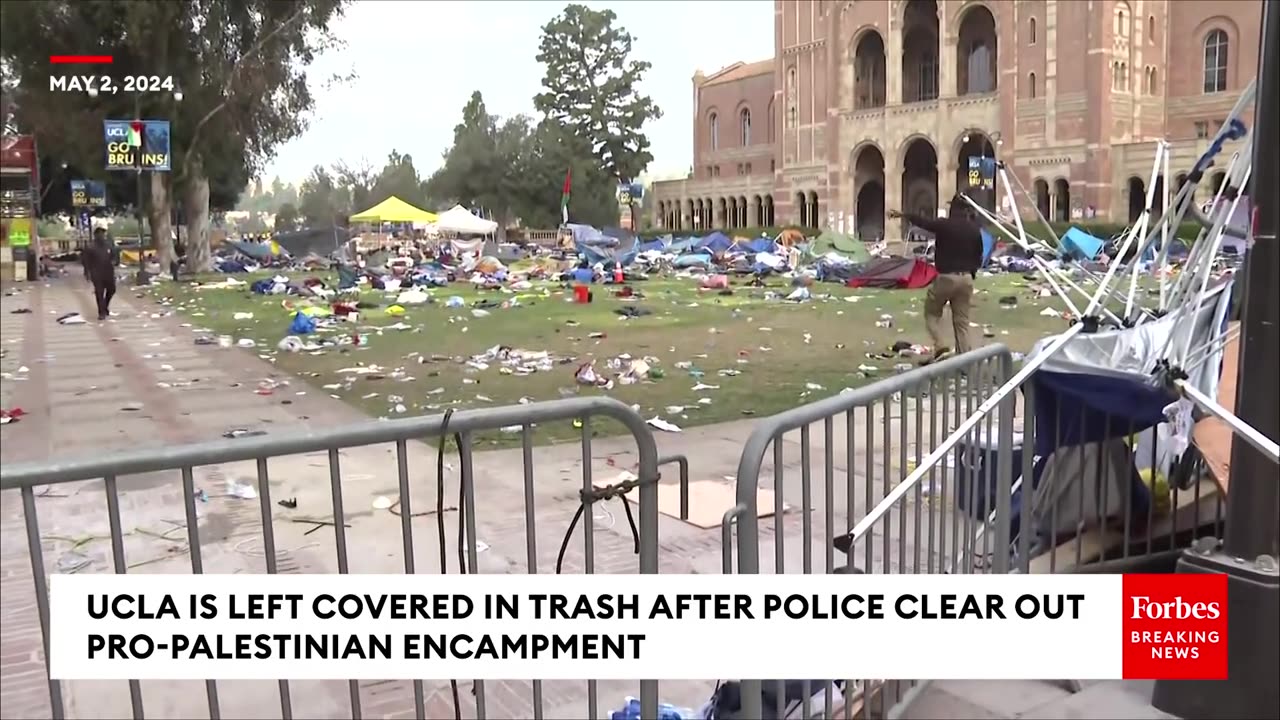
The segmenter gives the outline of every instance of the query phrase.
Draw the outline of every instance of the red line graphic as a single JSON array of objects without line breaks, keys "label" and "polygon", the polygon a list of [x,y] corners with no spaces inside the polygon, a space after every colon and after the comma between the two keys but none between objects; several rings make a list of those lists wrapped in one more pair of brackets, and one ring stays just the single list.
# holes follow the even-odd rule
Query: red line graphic
[{"label": "red line graphic", "polygon": [[113,64],[113,56],[107,55],[51,55],[50,60],[51,64]]}]

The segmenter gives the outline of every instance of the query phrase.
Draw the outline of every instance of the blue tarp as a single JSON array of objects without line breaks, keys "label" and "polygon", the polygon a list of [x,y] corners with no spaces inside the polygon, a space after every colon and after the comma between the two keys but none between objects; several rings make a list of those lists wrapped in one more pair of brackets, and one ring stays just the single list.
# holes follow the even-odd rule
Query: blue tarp
[{"label": "blue tarp", "polygon": [[667,237],[659,238],[642,243],[638,247],[640,252],[659,251],[666,249],[671,240],[670,236],[665,236]]},{"label": "blue tarp", "polygon": [[762,236],[749,242],[746,246],[750,252],[756,253],[767,252],[774,252],[776,249],[776,244],[774,240],[766,236]]},{"label": "blue tarp", "polygon": [[721,253],[728,249],[733,243],[729,237],[717,231],[703,237],[701,241],[697,243],[697,249],[709,251],[713,253]]},{"label": "blue tarp", "polygon": [[697,253],[692,254],[687,254],[679,256],[673,263],[674,267],[681,268],[709,265],[712,260],[711,256],[707,254]]},{"label": "blue tarp", "polygon": [[1061,239],[1061,255],[1068,257],[1074,257],[1078,259],[1095,260],[1105,244],[1105,240],[1096,237],[1076,227],[1070,227]]},{"label": "blue tarp", "polygon": [[669,246],[669,251],[676,253],[683,253],[694,249],[701,240],[697,237],[689,236],[673,242]]},{"label": "blue tarp", "polygon": [[246,242],[238,241],[229,241],[228,244],[239,252],[259,262],[264,262],[272,259],[277,256],[273,254],[271,245],[267,243]]},{"label": "blue tarp", "polygon": [[981,230],[983,245],[982,267],[987,266],[995,247],[995,238],[991,233],[984,229]]}]

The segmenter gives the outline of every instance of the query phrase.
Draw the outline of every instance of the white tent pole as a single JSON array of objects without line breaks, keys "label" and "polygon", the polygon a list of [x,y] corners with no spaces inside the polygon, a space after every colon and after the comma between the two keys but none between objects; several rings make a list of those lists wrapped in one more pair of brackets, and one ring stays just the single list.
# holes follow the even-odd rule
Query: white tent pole
[{"label": "white tent pole", "polygon": [[[1139,236],[1146,237],[1156,191],[1156,180],[1161,167],[1161,161],[1166,151],[1166,143],[1162,140],[1158,142],[1151,172],[1151,179],[1146,189],[1145,204],[1134,230]],[[1141,255],[1135,255],[1131,262],[1132,268],[1130,286],[1126,300],[1123,316],[1127,321],[1132,317],[1134,297],[1137,293],[1139,276],[1141,265]],[[1162,222],[1168,218],[1167,207],[1162,214]],[[1122,262],[1123,255],[1113,259],[1114,263]]]},{"label": "white tent pole", "polygon": [[[1124,258],[1138,235],[1140,227],[1145,234],[1145,219],[1149,217],[1151,201],[1154,195],[1154,186],[1160,166],[1158,153],[1154,159],[1149,179],[1145,201],[1146,205],[1143,209],[1138,222],[1130,227],[1120,248],[1100,282],[1099,287],[1090,301],[1085,312],[1086,315],[1092,315],[1101,302],[1106,289],[1113,280]],[[1129,316],[1131,297],[1126,303],[1125,317]],[[1140,247],[1134,258],[1138,259],[1145,248],[1145,242],[1144,247]]]},{"label": "white tent pole", "polygon": [[[1209,252],[1200,270],[1200,287],[1195,304],[1197,308],[1204,300],[1212,273],[1213,262],[1225,236],[1225,223],[1215,223],[1215,230]],[[1187,330],[1182,352],[1179,356],[1179,366],[1180,368],[1190,350],[1193,332],[1190,326]],[[1225,215],[1225,219],[1233,216],[1244,193],[1237,192],[1232,200],[1229,210]],[[1235,187],[1243,188],[1247,186],[1252,168],[1248,167],[1245,172],[1240,184]]]},{"label": "white tent pole", "polygon": [[[1080,318],[1079,309],[1056,281],[1044,261],[1032,252],[1032,261],[1045,277],[1058,295],[1075,317]],[[1030,245],[1022,239],[1013,235],[1006,230],[1001,222],[988,211],[966,195],[960,195],[972,208],[1022,247],[1030,249]],[[1006,190],[1009,186],[1005,182]],[[1015,204],[1015,218],[1017,217]]]},{"label": "white tent pole", "polygon": [[1194,269],[1198,268],[1203,259],[1205,251],[1208,245],[1205,241],[1220,224],[1221,216],[1219,205],[1225,191],[1230,184],[1230,180],[1234,178],[1240,166],[1239,160],[1241,156],[1238,152],[1233,154],[1225,174],[1223,182],[1215,192],[1213,199],[1210,205],[1211,210],[1210,214],[1211,226],[1204,229],[1198,237],[1191,254],[1184,264],[1184,270],[1175,283],[1169,299],[1169,306],[1173,306],[1184,299],[1188,285],[1195,276]]},{"label": "white tent pole", "polygon": [[1015,174],[1011,174],[1012,181],[1023,196],[1027,198],[1037,217],[1053,238],[1056,245],[1060,245],[1061,239],[1053,228],[1049,221],[1040,210],[1036,200],[1026,189],[1021,183]]},{"label": "white tent pole", "polygon": [[[1158,308],[1161,313],[1166,310],[1167,266],[1166,264],[1171,242],[1169,223],[1165,223],[1161,248],[1155,266],[1155,271],[1158,275],[1159,289],[1159,303]],[[1171,195],[1169,185],[1170,179],[1170,158],[1171,152],[1167,145],[1164,160],[1164,176],[1162,205],[1166,216],[1169,212]]]},{"label": "white tent pole", "polygon": [[[1083,324],[1077,322],[1056,338],[1040,353],[1026,362],[1018,372],[993,393],[945,439],[910,473],[898,484],[847,533],[855,541],[873,527],[877,521],[903,497],[949,453],[954,446],[978,425],[981,420],[1001,403],[1006,396],[1015,391],[1049,359],[1084,329]],[[1012,418],[1003,418],[1002,421],[1012,422]]]},{"label": "white tent pole", "polygon": [[1221,334],[1192,351],[1188,359],[1184,361],[1186,365],[1184,372],[1190,375],[1219,351],[1223,349],[1239,336],[1239,328],[1235,327]]},{"label": "white tent pole", "polygon": [[1199,407],[1226,423],[1235,435],[1245,440],[1256,449],[1276,462],[1280,462],[1280,445],[1270,439],[1194,387],[1189,381],[1179,379],[1174,383],[1184,396],[1191,400]]}]

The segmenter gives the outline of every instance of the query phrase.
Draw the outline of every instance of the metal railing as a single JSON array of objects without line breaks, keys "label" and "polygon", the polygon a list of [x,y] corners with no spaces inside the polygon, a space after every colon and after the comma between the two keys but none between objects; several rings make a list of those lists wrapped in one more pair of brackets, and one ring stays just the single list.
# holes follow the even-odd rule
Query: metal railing
[{"label": "metal railing", "polygon": [[[325,431],[238,438],[183,446],[142,450],[81,460],[6,465],[0,469],[0,490],[20,491],[47,671],[49,608],[44,547],[37,510],[37,487],[100,479],[109,527],[111,563],[116,574],[129,572],[122,518],[121,479],[146,473],[165,473],[164,484],[180,483],[184,520],[162,539],[181,544],[176,534],[185,529],[185,552],[190,552],[190,573],[221,572],[228,533],[211,528],[209,497],[197,488],[198,472],[213,465],[215,477],[200,476],[200,484],[231,473],[229,463],[252,464],[252,479],[234,505],[260,536],[262,564],[248,572],[299,572],[298,550],[283,549],[279,538],[286,511],[277,510],[277,499],[287,508],[297,507],[297,499],[273,497],[272,463],[287,455],[322,454],[326,459],[331,515],[289,520],[312,524],[304,535],[330,526],[333,530],[334,564],[316,557],[308,572],[379,572],[368,564],[371,533],[351,523],[365,512],[351,510],[353,483],[344,477],[343,458],[347,451],[385,443],[394,446],[395,501],[389,510],[398,517],[403,573],[422,573],[416,558],[432,540],[412,519],[426,517],[435,523],[441,570],[453,564],[453,572],[520,572],[520,555],[528,574],[548,570],[549,558],[538,550],[559,543],[555,572],[567,561],[577,571],[594,573],[597,544],[603,542],[619,556],[639,555],[633,570],[616,558],[610,565],[615,571],[657,573],[659,566],[658,466],[678,464],[682,515],[688,515],[688,463],[682,455],[659,459],[655,442],[643,419],[623,403],[607,398],[577,399],[365,423]],[[499,716],[543,718],[545,699],[556,705],[545,716],[599,717],[597,681],[586,681],[585,707],[565,708],[582,702],[581,690],[560,689],[545,696],[543,682],[468,683],[471,691],[414,680],[410,707],[407,686],[402,688],[401,707],[388,709],[386,686],[351,680],[346,685],[351,718],[360,718],[367,703],[375,715],[412,711],[417,718],[464,715],[485,719],[491,701]],[[573,520],[560,524],[535,470],[534,425],[562,421],[581,423],[581,483],[573,494],[560,498],[577,507]],[[501,429],[521,436],[523,503],[513,490],[478,486],[473,452],[478,432]],[[597,481],[592,474],[593,419],[618,421],[634,439],[637,456],[635,474],[621,481]],[[276,682],[281,717],[319,717],[332,710],[338,696],[326,694],[326,688],[291,691],[288,680]],[[592,504],[620,497],[630,526],[630,537],[597,536]],[[500,536],[496,523],[507,529],[510,557],[487,570],[479,562],[486,545],[477,538],[481,526]],[[210,719],[221,717],[224,701],[244,699],[236,691],[220,696],[218,681],[205,681],[204,698]],[[641,680],[638,691],[646,717],[657,717],[658,681]],[[65,718],[64,688],[58,680],[48,680],[52,717]],[[129,680],[129,702],[134,718],[144,718],[143,683]],[[456,563],[446,555],[446,513],[456,537]],[[431,470],[410,467],[411,457],[432,454]],[[582,525],[581,553],[569,549],[579,518]],[[457,478],[446,483],[446,457],[458,462]],[[189,696],[177,716],[192,717],[198,712]],[[415,511],[425,495],[433,494],[434,508]],[[438,453],[416,443],[423,440],[438,440]],[[523,505],[523,523],[514,520],[517,505]],[[477,523],[477,505],[484,502],[483,522]],[[628,498],[638,502],[638,525]],[[538,530],[554,522],[548,538]],[[516,468],[503,465],[500,476]],[[257,494],[256,513],[249,498]],[[348,552],[352,532],[357,542]],[[260,704],[252,711],[262,717]]]},{"label": "metal railing", "polygon": [[[1033,379],[996,401],[991,395],[1014,376],[1014,360],[1004,346],[989,346],[761,420],[746,444],[738,470],[737,506],[726,513],[722,526],[724,571],[740,573],[888,573],[1125,572],[1157,564],[1170,573],[1177,554],[1202,536],[1220,537],[1225,508],[1215,483],[1205,475],[1194,451],[1171,467],[1156,428],[1140,431],[1133,421],[1080,405],[1067,408],[1064,403],[1037,407]],[[897,679],[833,680],[824,687],[801,691],[804,717],[886,717],[919,681]],[[743,681],[744,717],[760,717],[763,690],[784,705],[782,685]],[[981,406],[996,403],[957,441],[947,441]]]}]

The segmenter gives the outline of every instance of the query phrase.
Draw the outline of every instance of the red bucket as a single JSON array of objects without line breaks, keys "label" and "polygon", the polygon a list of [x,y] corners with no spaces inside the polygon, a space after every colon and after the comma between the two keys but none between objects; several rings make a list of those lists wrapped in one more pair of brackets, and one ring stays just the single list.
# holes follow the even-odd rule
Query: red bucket
[{"label": "red bucket", "polygon": [[575,302],[584,304],[590,302],[590,290],[589,286],[583,285],[576,285],[574,288],[574,292]]}]

